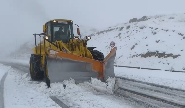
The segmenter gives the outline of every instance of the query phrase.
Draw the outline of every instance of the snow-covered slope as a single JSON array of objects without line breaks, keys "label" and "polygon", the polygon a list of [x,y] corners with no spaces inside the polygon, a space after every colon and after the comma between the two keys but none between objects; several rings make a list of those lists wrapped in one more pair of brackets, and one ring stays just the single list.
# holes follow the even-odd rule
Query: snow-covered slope
[{"label": "snow-covered slope", "polygon": [[138,66],[151,68],[168,69],[174,68],[176,70],[181,70],[185,68],[185,50],[184,46],[185,38],[185,30],[184,32],[185,24],[185,14],[174,14],[172,15],[166,15],[147,17],[145,16],[139,19],[134,18],[132,19],[127,23],[117,25],[113,27],[110,27],[105,30],[100,31],[90,35],[93,38],[89,41],[88,46],[97,46],[99,50],[100,50],[106,55],[109,53],[110,49],[109,45],[112,40],[116,43],[117,51],[116,64],[121,65]]}]

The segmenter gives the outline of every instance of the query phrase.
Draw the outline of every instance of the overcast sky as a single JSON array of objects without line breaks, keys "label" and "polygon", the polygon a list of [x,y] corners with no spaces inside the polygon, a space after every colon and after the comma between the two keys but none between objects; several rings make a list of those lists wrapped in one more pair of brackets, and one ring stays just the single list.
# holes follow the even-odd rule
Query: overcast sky
[{"label": "overcast sky", "polygon": [[45,22],[51,19],[58,18],[70,19],[74,21],[74,23],[99,29],[103,28],[120,23],[128,22],[130,18],[137,17],[141,17],[145,15],[167,14],[180,13],[185,13],[185,0],[0,0],[0,16],[1,21],[0,28],[0,37],[1,35],[0,44],[0,50],[3,51],[9,52],[16,48],[25,41],[29,40],[33,38],[32,34],[35,33],[42,32],[42,27]]}]

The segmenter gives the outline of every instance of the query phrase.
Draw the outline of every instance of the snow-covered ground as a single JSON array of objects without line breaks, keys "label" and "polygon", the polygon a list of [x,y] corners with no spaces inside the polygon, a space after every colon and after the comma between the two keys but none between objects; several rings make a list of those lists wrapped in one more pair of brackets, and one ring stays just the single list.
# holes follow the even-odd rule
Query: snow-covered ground
[{"label": "snow-covered ground", "polygon": [[151,70],[135,69],[127,68],[117,67],[116,69],[115,67],[115,72],[116,76],[121,77],[132,79],[134,79],[140,81],[152,83],[166,86],[174,88],[182,89],[185,90],[185,73],[177,72],[172,72],[160,70]]},{"label": "snow-covered ground", "polygon": [[[19,82],[16,82],[15,78],[19,77],[15,72],[10,66],[7,66],[0,64],[0,82],[1,80],[1,79],[5,73],[9,73],[8,74],[4,82],[4,94],[1,94],[3,92],[1,91],[0,90],[0,96],[2,96],[4,95],[4,101],[5,102],[0,102],[2,104],[4,103],[4,107],[7,108],[43,108],[41,107],[48,108],[62,108],[60,107],[48,97],[32,89],[32,88],[20,85]],[[0,101],[2,101],[1,98]]]},{"label": "snow-covered ground", "polygon": [[[101,82],[96,79],[92,79],[92,81],[90,82],[86,82],[79,84],[75,84],[75,81],[71,79],[72,80],[65,81],[62,83],[55,83],[51,84],[51,88],[47,88],[45,82],[30,81],[30,75],[26,72],[22,72],[9,67],[3,66],[5,70],[1,72],[8,72],[7,78],[6,78],[4,86],[4,93],[5,107],[8,108],[16,107],[23,108],[21,107],[39,108],[44,107],[59,108],[59,107],[55,102],[50,99],[50,96],[55,96],[59,99],[63,101],[68,106],[76,108],[76,107],[85,108],[103,108],[101,107],[110,108],[114,107],[121,108],[131,108],[135,106],[133,106],[125,100],[118,97],[113,96],[110,87],[112,86],[107,86],[105,83]],[[163,71],[149,70],[130,69],[126,68],[115,67],[115,72],[116,76],[129,78],[134,79],[141,81],[153,83],[167,86],[176,88],[183,89],[185,90],[185,73],[176,73],[178,72],[172,73]],[[64,90],[63,84],[65,83],[66,87]],[[22,63],[19,61],[17,61],[17,63]]]},{"label": "snow-covered ground", "polygon": [[22,77],[18,76],[16,72],[12,69],[9,72],[4,84],[4,100],[5,108],[60,108],[57,104],[48,97],[45,95],[36,91],[32,88],[28,86],[22,85],[20,83],[21,81],[24,82],[24,80],[20,79],[20,81],[14,80],[17,78],[22,78],[23,76]]},{"label": "snow-covered ground", "polygon": [[[185,73],[181,72],[172,72],[161,70],[152,70],[136,69],[120,67],[115,67],[115,72],[116,76],[120,77],[124,77],[132,79],[135,79],[141,81],[153,83],[167,86],[176,88],[183,89],[185,90]],[[13,63],[17,63],[21,65],[25,65],[29,66],[29,61],[27,60],[14,60],[16,59],[10,61]],[[0,76],[1,77],[9,69],[11,68],[3,65],[1,65],[1,69],[2,69]],[[106,91],[105,89],[104,91]]]},{"label": "snow-covered ground", "polygon": [[[131,106],[127,104],[125,100],[120,100],[120,98],[112,96],[110,90],[109,85],[107,88],[106,84],[99,81],[95,79],[92,79],[92,82],[88,82],[82,83],[78,85],[72,80],[69,80],[62,83],[57,83],[51,84],[51,88],[47,88],[45,82],[30,81],[30,75],[29,77],[28,73],[22,72],[12,69],[10,69],[8,73],[8,75],[5,81],[4,88],[5,94],[4,92],[5,107],[8,108],[18,107],[21,108],[59,108],[59,107],[55,102],[50,99],[50,96],[57,96],[58,99],[63,100],[63,101],[66,105],[74,108],[78,107],[83,108],[103,108],[101,107],[110,108],[114,107],[119,108],[131,108]],[[65,83],[66,87],[64,90],[63,84]]]},{"label": "snow-covered ground", "polygon": [[138,20],[135,20],[137,22],[133,22],[134,20],[130,20],[130,23],[125,23],[117,25],[95,33],[91,34],[92,38],[89,42],[87,46],[95,46],[100,50],[106,55],[108,54],[110,49],[109,45],[111,41],[115,42],[118,49],[117,50],[117,59],[115,60],[116,64],[120,65],[124,65],[141,67],[154,68],[165,69],[169,69],[173,67],[176,70],[183,70],[185,66],[185,59],[184,61],[185,54],[184,47],[185,37],[185,33],[183,28],[185,27],[185,14],[175,14],[171,15],[164,15],[158,16],[144,17]]}]

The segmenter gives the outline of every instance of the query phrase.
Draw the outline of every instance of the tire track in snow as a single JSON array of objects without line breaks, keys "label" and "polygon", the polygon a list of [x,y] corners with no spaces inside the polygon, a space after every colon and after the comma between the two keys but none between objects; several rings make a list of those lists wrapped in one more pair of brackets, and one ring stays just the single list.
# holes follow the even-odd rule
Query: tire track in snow
[{"label": "tire track in snow", "polygon": [[50,98],[62,108],[70,108],[60,100],[55,96],[50,96]]},{"label": "tire track in snow", "polygon": [[155,84],[151,84],[139,81],[129,79],[125,78],[118,78],[119,86],[118,90],[114,93],[116,94],[124,97],[127,96],[134,98],[139,101],[149,103],[147,104],[152,104],[157,103],[155,104],[160,105],[156,107],[169,107],[167,108],[176,107],[181,107],[185,108],[185,102],[182,101],[185,99],[185,94],[184,90],[181,90],[164,86],[162,86]]},{"label": "tire track in snow", "polygon": [[167,89],[174,90],[182,92],[185,92],[185,90],[180,89],[167,86],[163,85],[156,84],[148,82],[141,81],[133,79],[131,79],[124,77],[116,77],[117,79],[121,79],[131,81],[140,83],[148,85],[157,87]]},{"label": "tire track in snow", "polygon": [[[137,95],[147,99],[150,99],[161,102],[162,103],[165,103],[164,107],[163,104],[160,105],[163,107],[171,108],[173,105],[174,107],[185,108],[185,105],[184,105],[180,103],[175,102],[165,99],[155,96],[154,96],[147,94],[132,90],[125,88],[119,88],[119,91],[121,92],[117,92],[117,94],[122,95],[124,95],[121,93],[126,92],[131,93],[133,95]],[[168,105],[169,103],[169,107]],[[172,106],[170,106],[171,104]]]},{"label": "tire track in snow", "polygon": [[4,82],[7,76],[8,72],[6,72],[3,76],[0,82],[0,95],[1,93],[0,98],[0,108],[4,108]]}]

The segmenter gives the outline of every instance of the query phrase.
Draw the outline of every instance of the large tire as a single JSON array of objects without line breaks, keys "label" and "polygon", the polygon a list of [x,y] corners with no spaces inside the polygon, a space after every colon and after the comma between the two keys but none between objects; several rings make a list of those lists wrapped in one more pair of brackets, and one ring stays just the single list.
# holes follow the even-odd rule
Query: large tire
[{"label": "large tire", "polygon": [[47,63],[47,57],[45,57],[44,68],[44,79],[46,84],[49,89],[50,87],[50,80],[47,75],[48,74]]},{"label": "large tire", "polygon": [[32,80],[36,80],[36,75],[34,71],[33,70],[33,65],[30,61],[30,75]]},{"label": "large tire", "polygon": [[30,61],[30,75],[32,80],[43,80],[44,76],[44,72],[42,71],[41,70],[41,59],[40,55],[31,54]]},{"label": "large tire", "polygon": [[104,54],[101,52],[97,50],[92,50],[90,51],[94,59],[99,61],[103,61],[104,59]]}]

